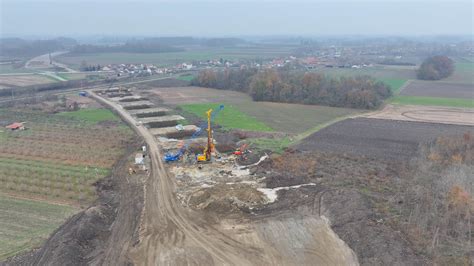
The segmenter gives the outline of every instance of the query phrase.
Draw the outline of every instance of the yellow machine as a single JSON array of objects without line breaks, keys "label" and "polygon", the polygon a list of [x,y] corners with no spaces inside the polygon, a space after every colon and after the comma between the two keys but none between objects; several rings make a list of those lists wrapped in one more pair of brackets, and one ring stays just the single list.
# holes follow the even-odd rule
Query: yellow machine
[{"label": "yellow machine", "polygon": [[214,149],[214,145],[213,141],[211,123],[211,115],[213,111],[214,110],[210,109],[206,112],[207,116],[208,125],[207,130],[207,145],[205,149],[204,150],[203,154],[201,154],[197,155],[197,161],[200,162],[207,162],[211,160],[211,153],[212,153]]}]

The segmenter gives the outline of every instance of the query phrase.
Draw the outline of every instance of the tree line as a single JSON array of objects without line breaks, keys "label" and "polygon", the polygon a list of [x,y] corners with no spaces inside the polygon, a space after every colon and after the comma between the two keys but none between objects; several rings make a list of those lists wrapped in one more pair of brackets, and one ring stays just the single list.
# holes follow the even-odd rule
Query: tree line
[{"label": "tree line", "polygon": [[252,69],[230,70],[228,69],[223,71],[207,70],[201,71],[196,78],[192,81],[192,85],[219,89],[232,90],[248,93],[255,101],[264,101],[309,104],[367,109],[372,109],[377,107],[387,98],[391,96],[391,91],[388,86],[368,76],[346,77],[331,77],[317,73],[311,72],[294,72],[287,70],[280,70],[268,69],[262,70]]},{"label": "tree line", "polygon": [[449,57],[445,56],[434,56],[428,58],[423,62],[418,70],[417,75],[418,78],[424,80],[439,80],[447,77],[451,75],[454,71],[454,62]]}]

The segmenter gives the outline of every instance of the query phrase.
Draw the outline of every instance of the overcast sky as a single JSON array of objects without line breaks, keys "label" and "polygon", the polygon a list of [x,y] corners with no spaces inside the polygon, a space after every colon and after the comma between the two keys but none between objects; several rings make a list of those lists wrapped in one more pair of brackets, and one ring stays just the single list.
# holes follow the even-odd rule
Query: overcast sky
[{"label": "overcast sky", "polygon": [[462,35],[473,34],[473,2],[469,0],[456,1],[440,0],[421,0],[416,1],[402,0],[377,1],[373,0],[349,0],[281,1],[259,0],[231,1],[227,0],[213,1],[192,1],[188,0],[160,1],[145,0],[137,1],[109,0],[94,1],[66,0],[0,0],[1,17],[0,32],[2,36],[45,35],[49,36],[108,35],[191,36],[284,35],[341,35],[345,34],[358,35],[424,35],[443,34]]}]

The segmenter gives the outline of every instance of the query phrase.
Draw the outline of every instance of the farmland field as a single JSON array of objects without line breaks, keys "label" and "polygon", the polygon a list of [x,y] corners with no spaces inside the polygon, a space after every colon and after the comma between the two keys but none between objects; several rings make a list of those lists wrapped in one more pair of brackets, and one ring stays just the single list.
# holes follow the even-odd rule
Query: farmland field
[{"label": "farmland field", "polygon": [[[224,109],[220,111],[218,115],[215,118],[215,123],[216,123],[222,126],[226,129],[239,129],[255,131],[270,131],[274,130],[258,120],[243,113],[238,109],[231,105],[226,105]],[[185,111],[193,114],[198,116],[203,119],[206,119],[206,111],[210,109],[217,110],[219,109],[219,104],[188,104],[179,106]]]},{"label": "farmland field", "polygon": [[0,109],[0,124],[3,126],[15,121],[25,122],[26,131],[8,131],[4,129],[0,134],[0,259],[28,250],[39,244],[69,216],[78,210],[77,206],[87,206],[97,198],[95,185],[98,180],[110,174],[112,166],[125,151],[124,143],[130,140],[133,135],[130,129],[119,124],[119,120],[110,111],[103,109],[89,109],[53,115],[39,111],[8,109]]},{"label": "farmland field", "polygon": [[48,237],[50,233],[63,223],[65,219],[77,211],[78,209],[70,206],[53,204],[24,199],[20,199],[0,194],[0,260],[28,250],[32,247],[38,246],[42,241]]},{"label": "farmland field", "polygon": [[56,80],[45,75],[33,74],[29,75],[1,75],[0,78],[0,86],[8,87],[15,86],[25,86],[39,84],[43,84],[56,82]]},{"label": "farmland field", "polygon": [[472,98],[461,99],[457,98],[451,98],[429,97],[407,96],[398,95],[388,100],[392,103],[396,104],[419,105],[440,106],[461,107],[474,108],[474,99]]},{"label": "farmland field", "polygon": [[347,68],[320,68],[313,70],[315,72],[332,76],[347,76],[368,75],[380,80],[387,79],[401,79],[405,80],[410,79],[416,79],[416,73],[415,68],[410,66],[408,67],[382,66],[376,66],[370,67],[357,69]]},{"label": "farmland field", "polygon": [[74,80],[85,79],[88,75],[89,74],[81,73],[59,73],[56,75],[64,79],[69,80]]},{"label": "farmland field", "polygon": [[103,121],[117,121],[121,120],[110,111],[111,110],[98,108],[96,109],[82,109],[77,111],[71,112],[64,112],[57,114],[60,116],[75,118],[84,121],[88,122],[95,123]]},{"label": "farmland field", "polygon": [[36,71],[28,69],[21,67],[18,68],[11,64],[1,64],[0,67],[0,74],[4,74],[23,73],[33,73]]},{"label": "farmland field", "polygon": [[438,97],[453,98],[457,98],[470,99],[474,98],[474,84],[464,84],[456,83],[425,81],[412,81],[409,85],[404,88],[399,95],[410,96]]},{"label": "farmland field", "polygon": [[294,148],[304,151],[324,151],[334,153],[344,153],[362,156],[392,160],[407,160],[412,156],[416,155],[417,150],[420,143],[431,141],[440,136],[445,135],[462,134],[474,130],[474,127],[470,126],[436,124],[420,122],[396,121],[379,119],[363,118],[357,118],[353,119],[347,119],[320,130],[302,141]]},{"label": "farmland field", "polygon": [[473,74],[474,68],[474,62],[465,60],[460,60],[458,59],[455,63],[455,70],[453,74],[449,77],[444,80],[444,81],[456,83],[461,83],[474,85],[474,78]]},{"label": "farmland field", "polygon": [[26,122],[28,130],[22,131],[4,131],[0,140],[0,180],[2,184],[0,192],[37,198],[51,201],[64,202],[72,204],[87,204],[95,199],[95,188],[92,184],[109,173],[112,166],[123,151],[123,142],[129,140],[132,134],[128,128],[121,126],[102,125],[99,121],[117,121],[115,117],[106,112],[93,110],[91,114],[102,114],[99,120],[86,111],[77,111],[78,116],[66,115],[51,115],[39,112],[10,110],[2,109],[0,113],[3,125],[14,121]]},{"label": "farmland field", "polygon": [[387,78],[381,78],[377,79],[383,82],[388,86],[389,86],[393,94],[395,94],[399,93],[401,88],[407,81],[406,79]]},{"label": "farmland field", "polygon": [[254,48],[231,48],[209,49],[190,50],[181,52],[151,53],[110,53],[88,54],[81,55],[75,54],[67,54],[56,57],[56,60],[73,68],[78,69],[82,61],[86,61],[88,64],[101,65],[111,64],[132,63],[155,64],[161,66],[167,66],[174,65],[185,62],[190,62],[198,60],[222,59],[232,60],[250,58],[269,58],[277,56],[289,55],[290,48],[286,47],[264,48],[256,47]]},{"label": "farmland field", "polygon": [[175,79],[186,81],[190,81],[194,79],[194,76],[192,75],[183,75],[178,77]]},{"label": "farmland field", "polygon": [[154,89],[153,92],[163,99],[165,103],[172,105],[201,104],[210,103],[219,103],[232,106],[240,112],[256,119],[276,131],[297,134],[301,133],[334,120],[338,118],[362,113],[363,111],[355,109],[330,107],[323,106],[265,102],[255,102],[247,95],[243,93],[232,91],[195,87],[174,87],[172,88],[164,88]]}]

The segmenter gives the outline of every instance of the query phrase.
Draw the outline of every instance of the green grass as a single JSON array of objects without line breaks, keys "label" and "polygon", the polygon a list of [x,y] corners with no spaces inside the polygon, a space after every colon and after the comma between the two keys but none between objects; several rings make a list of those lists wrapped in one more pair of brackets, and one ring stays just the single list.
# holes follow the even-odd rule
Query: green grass
[{"label": "green grass", "polygon": [[249,149],[260,151],[269,150],[275,153],[282,154],[286,148],[290,145],[291,145],[292,141],[289,137],[286,137],[282,138],[278,138],[274,139],[268,138],[258,138],[250,139],[249,141],[250,145]]},{"label": "green grass", "polygon": [[461,107],[474,108],[474,100],[472,99],[447,98],[429,97],[407,96],[401,96],[399,95],[392,98],[390,102],[395,104],[416,105],[421,105],[440,106]]},{"label": "green grass", "polygon": [[41,244],[57,227],[63,223],[65,219],[75,213],[77,209],[72,207],[22,199],[18,199],[0,194],[0,261],[11,256],[27,251]]},{"label": "green grass", "polygon": [[398,94],[400,90],[400,89],[407,81],[406,79],[388,78],[379,78],[378,80],[382,81],[384,83],[388,86],[389,86],[393,94]]},{"label": "green grass", "polygon": [[[215,123],[220,125],[226,129],[240,129],[252,131],[273,131],[273,129],[257,119],[246,114],[242,112],[237,108],[231,105],[226,105],[224,109],[215,117]],[[191,104],[179,105],[185,112],[187,112],[194,114],[201,118],[206,119],[206,111],[211,108],[216,111],[219,107],[219,104],[205,103],[207,104]]]},{"label": "green grass", "polygon": [[310,105],[263,102],[253,102],[249,101],[234,104],[238,109],[247,114],[256,118],[277,131],[289,133],[300,134],[317,126],[322,125],[339,117],[343,117],[364,112],[363,110],[312,105]]},{"label": "green grass", "polygon": [[106,121],[119,121],[119,118],[109,110],[107,109],[81,109],[77,111],[59,113],[58,115],[63,116],[75,118],[81,120],[92,123],[96,123]]},{"label": "green grass", "polygon": [[180,76],[175,79],[186,81],[190,81],[194,79],[194,76],[192,75],[182,75],[184,76]]},{"label": "green grass", "polygon": [[86,79],[88,75],[84,73],[57,73],[57,77],[58,76],[64,79],[69,80],[75,80]]},{"label": "green grass", "polygon": [[474,63],[470,62],[456,62],[455,67],[456,70],[465,71],[474,71]]}]

